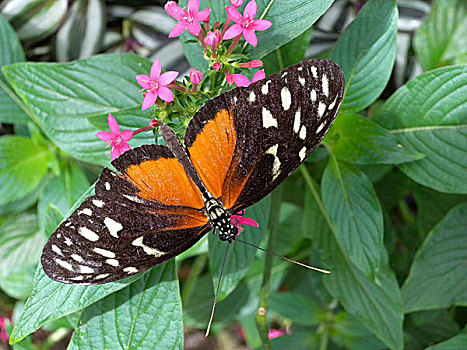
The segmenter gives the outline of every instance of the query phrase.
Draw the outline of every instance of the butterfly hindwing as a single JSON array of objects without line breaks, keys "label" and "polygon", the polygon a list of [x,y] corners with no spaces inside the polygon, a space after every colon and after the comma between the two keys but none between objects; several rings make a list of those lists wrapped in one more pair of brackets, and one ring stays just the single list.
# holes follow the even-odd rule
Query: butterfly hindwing
[{"label": "butterfly hindwing", "polygon": [[[238,88],[228,92],[210,101],[194,116],[187,129],[185,136],[185,142],[193,164],[199,173],[205,173],[208,190],[219,192],[225,207],[233,212],[254,204],[271,192],[295,170],[321,141],[331,125],[337,113],[343,96],[344,78],[340,68],[329,60],[312,60],[302,62],[272,76],[266,78],[246,88]],[[214,173],[218,169],[222,170]]]},{"label": "butterfly hindwing", "polygon": [[[128,151],[112,163],[121,174],[104,169],[95,186],[95,195],[86,199],[70,217],[59,226],[46,245],[42,257],[42,263],[44,270],[52,279],[67,283],[82,284],[100,284],[124,278],[147,269],[170,259],[192,246],[211,228],[206,216],[198,209],[203,203],[197,189],[188,178],[185,172],[178,169],[179,165],[168,147],[157,145],[147,145]],[[184,197],[178,191],[170,192],[170,183],[173,189],[183,189]]]}]

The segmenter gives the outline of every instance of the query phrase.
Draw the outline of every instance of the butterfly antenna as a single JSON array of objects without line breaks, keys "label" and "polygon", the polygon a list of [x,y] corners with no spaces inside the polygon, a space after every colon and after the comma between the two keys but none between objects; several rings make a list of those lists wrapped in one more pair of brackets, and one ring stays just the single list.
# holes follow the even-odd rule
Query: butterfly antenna
[{"label": "butterfly antenna", "polygon": [[208,337],[211,327],[215,311],[216,306],[221,283],[222,282],[223,274],[224,269],[228,254],[229,246],[230,248],[230,243],[229,243],[226,248],[225,254],[222,265],[216,291],[214,300],[211,314],[210,318],[205,335],[205,337]]},{"label": "butterfly antenna", "polygon": [[315,267],[313,267],[303,263],[287,258],[276,253],[262,248],[251,243],[238,239],[236,239],[236,241],[255,248],[262,251],[280,258],[284,260],[295,264],[306,268],[312,270],[320,272],[326,274],[330,274],[331,272],[327,270],[322,269]]}]

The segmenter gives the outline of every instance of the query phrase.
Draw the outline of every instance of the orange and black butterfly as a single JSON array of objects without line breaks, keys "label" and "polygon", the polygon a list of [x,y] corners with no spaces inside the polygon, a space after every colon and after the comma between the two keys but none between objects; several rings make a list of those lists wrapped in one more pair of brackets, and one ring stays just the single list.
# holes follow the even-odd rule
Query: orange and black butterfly
[{"label": "orange and black butterfly", "polygon": [[301,62],[246,88],[236,88],[209,101],[190,121],[182,144],[170,128],[162,124],[160,131],[168,146],[147,145],[127,151],[111,163],[119,173],[104,169],[95,186],[95,195],[87,198],[71,216],[58,227],[45,246],[42,257],[42,266],[49,277],[60,282],[78,284],[100,284],[122,279],[167,261],[191,247],[212,229],[217,229],[221,240],[232,242],[237,234],[237,228],[230,223],[231,216],[264,198],[289,176],[307,157],[320,142],[330,127],[338,111],[344,92],[344,78],[339,66],[328,60],[313,60]]}]

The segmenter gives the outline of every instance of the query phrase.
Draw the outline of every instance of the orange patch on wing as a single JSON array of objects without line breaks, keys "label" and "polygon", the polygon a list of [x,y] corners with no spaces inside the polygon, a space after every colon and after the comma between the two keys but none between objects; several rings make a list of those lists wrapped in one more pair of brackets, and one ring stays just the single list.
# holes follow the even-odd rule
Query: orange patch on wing
[{"label": "orange patch on wing", "polygon": [[237,135],[234,126],[233,116],[226,110],[224,109],[216,114],[215,118],[209,121],[198,135],[189,150],[192,163],[209,192],[216,198],[222,197],[223,184],[231,165],[236,143]]},{"label": "orange patch on wing", "polygon": [[184,206],[199,209],[205,206],[200,193],[193,181],[188,176],[183,168],[176,158],[158,158],[160,159],[146,161],[137,165],[132,165],[126,169],[125,177],[138,189],[137,195],[145,199],[158,202],[164,205],[173,206]]}]

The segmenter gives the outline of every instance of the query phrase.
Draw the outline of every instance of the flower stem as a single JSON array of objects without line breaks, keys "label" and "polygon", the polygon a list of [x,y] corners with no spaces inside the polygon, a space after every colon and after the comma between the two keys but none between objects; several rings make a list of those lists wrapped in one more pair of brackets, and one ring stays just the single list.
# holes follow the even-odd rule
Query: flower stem
[{"label": "flower stem", "polygon": [[[270,282],[273,259],[272,255],[269,254],[265,256],[265,266],[263,272],[263,279],[260,291],[260,299],[256,316],[256,325],[263,344],[263,349],[269,350],[272,349],[270,341],[268,337],[269,329],[267,323],[267,309],[270,292]],[[271,197],[272,201],[271,206],[268,225],[269,237],[267,248],[268,251],[273,251],[279,229],[279,216],[281,204],[282,191],[282,187],[279,187],[272,193]]]},{"label": "flower stem", "polygon": [[239,34],[234,40],[234,41],[231,45],[228,51],[227,56],[230,56],[232,53],[235,47],[241,38],[242,36],[242,34]]}]

